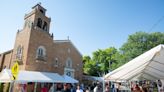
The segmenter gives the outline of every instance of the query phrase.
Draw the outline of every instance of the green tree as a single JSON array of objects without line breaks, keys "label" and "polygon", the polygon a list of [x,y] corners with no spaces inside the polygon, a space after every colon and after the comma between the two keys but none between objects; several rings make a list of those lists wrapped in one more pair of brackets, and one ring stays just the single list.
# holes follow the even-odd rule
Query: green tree
[{"label": "green tree", "polygon": [[95,67],[96,66],[96,62],[95,62],[92,60],[91,59],[89,56],[84,56],[83,59],[83,69],[84,73],[88,75],[97,76],[98,75],[97,70],[99,68]]},{"label": "green tree", "polygon": [[115,69],[138,56],[154,47],[160,44],[164,44],[164,33],[158,32],[151,33],[141,32],[137,32],[129,36],[127,42],[124,43],[119,50],[119,52],[115,47],[111,47],[106,49],[98,49],[98,50],[93,52],[92,56],[93,56],[92,58],[88,56],[84,56],[83,59],[84,65],[83,70],[84,68],[84,73],[85,73],[89,75],[98,76],[103,74],[101,73],[106,73]]},{"label": "green tree", "polygon": [[164,33],[158,32],[151,33],[141,32],[136,32],[135,34],[129,35],[127,42],[126,41],[120,49],[120,53],[121,55],[120,60],[125,63],[126,62],[130,61],[131,60],[145,52],[156,46],[160,44],[164,44]]},{"label": "green tree", "polygon": [[83,61],[84,65],[86,62],[91,60],[90,56],[83,56]]},{"label": "green tree", "polygon": [[93,57],[91,58],[88,56],[84,56],[83,58],[84,68],[83,66],[84,73],[85,73],[89,75],[101,76],[103,73],[108,73],[110,69],[111,70],[115,69],[117,61],[116,60],[116,54],[118,54],[118,52],[116,48],[112,47],[105,49],[100,49],[94,52],[93,53]]}]

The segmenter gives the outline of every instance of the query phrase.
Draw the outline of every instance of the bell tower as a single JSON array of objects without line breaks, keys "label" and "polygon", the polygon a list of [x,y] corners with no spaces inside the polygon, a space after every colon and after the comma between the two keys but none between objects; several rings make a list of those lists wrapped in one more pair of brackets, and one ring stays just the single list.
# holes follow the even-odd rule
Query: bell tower
[{"label": "bell tower", "polygon": [[[44,68],[40,68],[40,65],[47,63],[50,61],[52,61],[51,59],[52,55],[48,53],[51,53],[53,46],[52,48],[53,42],[53,34],[50,34],[49,29],[50,31],[50,26],[51,18],[47,17],[46,14],[46,9],[42,7],[40,3],[39,3],[32,7],[32,11],[24,16],[24,20],[25,20],[23,29],[18,31],[16,37],[13,53],[13,59],[12,61],[18,60],[20,65],[21,70],[22,69],[29,70],[37,70],[39,71]],[[48,67],[44,67],[46,68]]]},{"label": "bell tower", "polygon": [[36,5],[32,7],[32,11],[29,13],[24,15],[26,16],[24,17],[25,23],[24,28],[28,28],[27,27],[29,28],[34,27],[34,29],[35,29],[47,32],[48,34],[49,32],[50,23],[51,19],[46,16],[46,9],[42,7],[40,3],[38,4],[36,4]]}]

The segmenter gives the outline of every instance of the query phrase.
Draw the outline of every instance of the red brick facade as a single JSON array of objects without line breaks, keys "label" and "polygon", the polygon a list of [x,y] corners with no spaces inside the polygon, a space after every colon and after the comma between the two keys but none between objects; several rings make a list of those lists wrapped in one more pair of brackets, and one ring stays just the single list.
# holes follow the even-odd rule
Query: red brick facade
[{"label": "red brick facade", "polygon": [[32,7],[32,11],[28,14],[26,14],[24,18],[25,22],[23,29],[18,31],[16,36],[15,43],[13,50],[8,51],[1,54],[0,55],[0,65],[1,71],[4,67],[11,68],[15,61],[18,60],[20,65],[19,65],[21,70],[40,71],[51,72],[55,72],[61,74],[61,75],[66,74],[71,76],[81,81],[83,72],[82,69],[82,56],[77,49],[69,39],[67,40],[53,40],[53,34],[50,34],[49,31],[50,23],[51,19],[46,16],[46,11],[43,7],[38,4],[36,6]]}]

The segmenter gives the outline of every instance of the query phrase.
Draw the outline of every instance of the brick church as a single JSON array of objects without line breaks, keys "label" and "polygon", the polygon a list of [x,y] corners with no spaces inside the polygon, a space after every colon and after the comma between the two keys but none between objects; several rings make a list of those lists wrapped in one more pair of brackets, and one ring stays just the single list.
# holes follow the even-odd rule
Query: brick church
[{"label": "brick church", "polygon": [[11,68],[17,59],[20,67],[20,70],[37,71],[48,72],[53,72],[58,73],[62,75],[65,74],[70,76],[81,81],[83,72],[82,69],[83,64],[82,63],[82,56],[78,50],[69,39],[65,40],[54,40],[54,35],[49,33],[51,18],[47,17],[46,14],[46,9],[44,8],[39,4],[38,4],[33,7],[32,6],[32,11],[24,16],[24,26],[22,30],[18,30],[16,34],[15,44],[13,49],[0,54],[0,71],[5,68]]}]

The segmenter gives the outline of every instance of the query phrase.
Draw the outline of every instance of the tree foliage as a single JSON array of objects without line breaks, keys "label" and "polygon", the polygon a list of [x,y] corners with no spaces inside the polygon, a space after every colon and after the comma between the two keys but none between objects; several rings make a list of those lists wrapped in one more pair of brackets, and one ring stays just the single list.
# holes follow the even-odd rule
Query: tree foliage
[{"label": "tree foliage", "polygon": [[127,62],[131,60],[145,52],[156,46],[160,44],[164,44],[164,33],[157,32],[153,33],[137,32],[135,34],[129,35],[128,40],[127,42],[123,44],[123,45],[120,49],[120,53],[121,53],[123,57],[120,57],[122,61]]},{"label": "tree foliage", "polygon": [[110,72],[108,71],[111,70],[115,69],[112,67],[116,65],[115,63],[117,63],[115,58],[118,53],[117,49],[113,47],[109,47],[111,48],[103,49],[105,50],[100,49],[94,52],[93,53],[93,57],[91,58],[88,56],[84,56],[83,59],[84,66],[83,67],[84,73],[91,75],[98,76],[100,76],[104,73]]},{"label": "tree foliage", "polygon": [[151,33],[141,32],[137,32],[129,36],[127,42],[124,43],[118,50],[114,47],[110,47],[106,49],[98,49],[98,50],[93,52],[92,57],[88,56],[84,56],[83,59],[84,66],[83,67],[84,73],[95,76],[100,76],[104,73],[108,73],[108,72],[113,70],[117,68],[122,65],[138,56],[154,47],[160,44],[164,44],[164,33],[158,32]]}]

